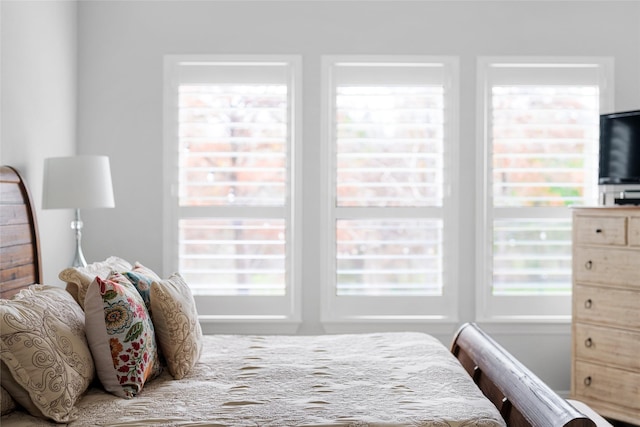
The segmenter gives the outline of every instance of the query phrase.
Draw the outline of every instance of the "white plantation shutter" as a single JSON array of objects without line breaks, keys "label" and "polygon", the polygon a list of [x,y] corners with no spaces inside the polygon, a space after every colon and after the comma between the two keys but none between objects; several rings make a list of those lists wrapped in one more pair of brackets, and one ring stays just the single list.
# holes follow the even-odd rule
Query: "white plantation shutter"
[{"label": "white plantation shutter", "polygon": [[217,84],[181,85],[179,90],[180,191],[179,200],[181,206],[223,205],[248,206],[283,206],[285,201],[287,178],[287,159],[288,117],[287,84]]},{"label": "white plantation shutter", "polygon": [[569,220],[544,218],[530,219],[519,219],[495,219],[493,223],[493,273],[492,294],[499,296],[566,295],[571,291],[571,224]]},{"label": "white plantation shutter", "polygon": [[[280,83],[260,84],[260,75],[252,76],[250,83],[226,84],[222,74],[220,83],[180,85],[179,90],[179,203],[181,207],[212,206],[246,207],[253,206],[271,206],[284,208],[287,189],[288,106],[286,81]],[[276,218],[263,218],[252,221],[238,219],[215,221],[199,218],[180,220],[180,234],[179,269],[189,282],[195,294],[214,295],[284,295],[286,287],[285,264],[285,228],[282,219],[285,212],[283,208]]]},{"label": "white plantation shutter", "polygon": [[294,125],[294,97],[298,59],[199,57],[168,57],[167,62],[167,78],[172,82],[168,116],[172,119],[174,140],[170,144],[177,154],[175,169],[177,191],[174,198],[176,253],[170,254],[170,258],[177,260],[177,268],[189,284],[198,303],[200,314],[219,318],[243,316],[259,316],[278,319],[293,319],[298,308],[294,306],[292,200]]},{"label": "white plantation shutter", "polygon": [[445,188],[451,170],[447,168],[445,144],[452,150],[454,140],[449,129],[453,118],[451,107],[456,69],[453,61],[440,58],[354,58],[326,57],[325,62],[327,105],[330,150],[327,150],[327,168],[330,196],[327,223],[329,237],[326,243],[329,275],[325,291],[324,318],[329,321],[383,317],[445,317],[451,315],[452,307],[443,306],[445,279],[444,263],[446,232],[445,213],[450,206],[445,196]]},{"label": "white plantation shutter", "polygon": [[286,243],[284,238],[286,230],[284,221],[280,219],[250,219],[216,220],[206,219],[185,219],[180,221],[180,271],[189,282],[193,293],[197,295],[284,295],[286,291]]},{"label": "white plantation shutter", "polygon": [[443,87],[438,85],[424,85],[406,86],[346,86],[340,85],[336,87],[336,128],[337,206],[441,206],[443,181]]},{"label": "white plantation shutter", "polygon": [[542,86],[534,85],[508,86],[493,85],[491,99],[493,178],[493,204],[497,207],[563,206],[593,201],[595,197],[593,177],[597,172],[597,158],[599,107],[599,88],[595,82],[585,86],[569,85]]},{"label": "white plantation shutter", "polygon": [[[563,211],[572,204],[590,204],[596,201],[597,154],[599,114],[599,91],[595,81],[592,85],[577,86],[568,84],[552,86],[525,85],[517,86],[493,86],[491,105],[492,133],[493,205],[496,212],[493,226],[494,235],[493,290],[494,295],[559,294],[567,295],[571,289],[571,226],[569,218],[541,219],[526,219],[528,208],[543,207],[558,207]],[[500,208],[520,207],[517,219],[502,219]]]},{"label": "white plantation shutter", "polygon": [[569,297],[571,290],[571,234],[570,205],[597,204],[597,178],[599,115],[602,107],[607,74],[606,61],[563,62],[526,60],[509,63],[487,59],[480,62],[480,73],[483,81],[486,113],[485,134],[486,162],[483,169],[488,178],[486,190],[486,223],[482,225],[485,259],[489,261],[480,308],[484,316],[558,316],[570,314]]},{"label": "white plantation shutter", "polygon": [[442,260],[442,229],[440,221],[409,220],[336,220],[337,295],[374,296],[392,296],[427,295],[438,296],[442,294],[443,273]]},{"label": "white plantation shutter", "polygon": [[[442,206],[443,178],[443,87],[425,82],[421,86],[417,81],[414,86],[373,86],[337,85],[336,90],[336,202],[338,216],[342,207],[395,207]],[[337,295],[440,295],[442,291],[442,221],[420,221],[411,219],[383,221],[338,220],[336,224],[337,256]],[[402,76],[390,76],[390,82],[402,81]],[[363,74],[371,73],[371,69],[363,68]]]}]

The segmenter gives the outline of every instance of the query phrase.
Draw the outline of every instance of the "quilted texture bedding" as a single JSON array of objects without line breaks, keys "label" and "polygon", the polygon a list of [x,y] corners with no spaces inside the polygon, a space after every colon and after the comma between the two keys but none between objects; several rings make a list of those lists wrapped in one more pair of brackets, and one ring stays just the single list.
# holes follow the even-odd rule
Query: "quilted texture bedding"
[{"label": "quilted texture bedding", "polygon": [[[245,336],[205,335],[201,360],[182,380],[176,380],[166,371],[158,378],[148,383],[139,395],[129,400],[119,398],[93,387],[76,405],[79,417],[68,426],[388,426],[471,426],[492,427],[505,425],[497,410],[477,389],[472,380],[446,348],[434,338],[421,333],[381,333],[356,335],[290,336]],[[3,427],[56,425],[18,411],[1,418]]]}]

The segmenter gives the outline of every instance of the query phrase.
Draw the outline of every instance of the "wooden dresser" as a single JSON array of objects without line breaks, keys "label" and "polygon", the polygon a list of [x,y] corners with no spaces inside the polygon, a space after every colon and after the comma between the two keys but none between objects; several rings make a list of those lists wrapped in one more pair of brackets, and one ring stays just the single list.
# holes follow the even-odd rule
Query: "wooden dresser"
[{"label": "wooden dresser", "polygon": [[578,208],[573,211],[573,278],[572,375],[571,394],[573,399],[585,402],[603,416],[640,425],[640,208],[608,207]]}]

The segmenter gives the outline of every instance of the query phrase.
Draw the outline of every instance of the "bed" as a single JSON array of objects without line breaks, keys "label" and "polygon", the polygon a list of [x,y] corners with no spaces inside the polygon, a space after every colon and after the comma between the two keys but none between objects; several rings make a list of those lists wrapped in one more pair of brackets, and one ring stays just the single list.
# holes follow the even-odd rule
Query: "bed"
[{"label": "bed", "polygon": [[[449,350],[428,334],[412,332],[309,336],[254,336],[200,335],[196,360],[176,380],[175,367],[149,376],[147,382],[134,395],[120,396],[108,392],[100,374],[65,384],[77,394],[56,400],[65,410],[48,416],[45,410],[51,402],[43,402],[38,390],[29,390],[28,377],[12,348],[26,342],[11,330],[22,320],[13,307],[30,298],[55,301],[56,317],[66,318],[75,312],[82,321],[72,322],[75,333],[90,344],[97,334],[89,331],[89,303],[80,309],[67,291],[60,287],[40,285],[42,276],[38,231],[34,207],[26,184],[16,169],[3,165],[0,170],[0,307],[3,311],[2,353],[3,426],[42,426],[60,423],[72,426],[104,425],[113,426],[470,426],[596,426],[593,421],[555,393],[475,324],[465,324],[456,332]],[[98,370],[98,353],[91,347],[94,360],[74,358],[73,369]],[[59,392],[61,373],[55,370],[46,380]],[[155,307],[149,318],[156,322],[157,311]],[[161,365],[174,363],[169,354]],[[45,366],[48,362],[44,356],[37,366]],[[157,323],[155,330],[159,340],[162,333]],[[153,369],[148,364],[145,375]],[[45,322],[43,327],[54,327]]]}]

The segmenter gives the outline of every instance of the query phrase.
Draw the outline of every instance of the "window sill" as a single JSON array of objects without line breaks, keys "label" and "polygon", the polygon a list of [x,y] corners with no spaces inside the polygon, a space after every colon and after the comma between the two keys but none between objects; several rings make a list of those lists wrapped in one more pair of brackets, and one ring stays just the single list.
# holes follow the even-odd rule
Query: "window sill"
[{"label": "window sill", "polygon": [[411,331],[426,332],[432,334],[440,334],[451,335],[459,326],[459,322],[457,318],[442,316],[351,316],[331,319],[323,319],[322,323],[324,330],[328,333],[357,333],[380,332]]},{"label": "window sill", "polygon": [[290,317],[270,315],[266,316],[223,316],[201,315],[199,319],[204,334],[295,334],[298,330],[301,322]]},{"label": "window sill", "polygon": [[550,318],[534,317],[518,318],[520,317],[506,317],[482,319],[476,321],[489,335],[511,334],[526,335],[555,335],[553,334],[564,335],[571,334],[571,316],[563,317]]}]

